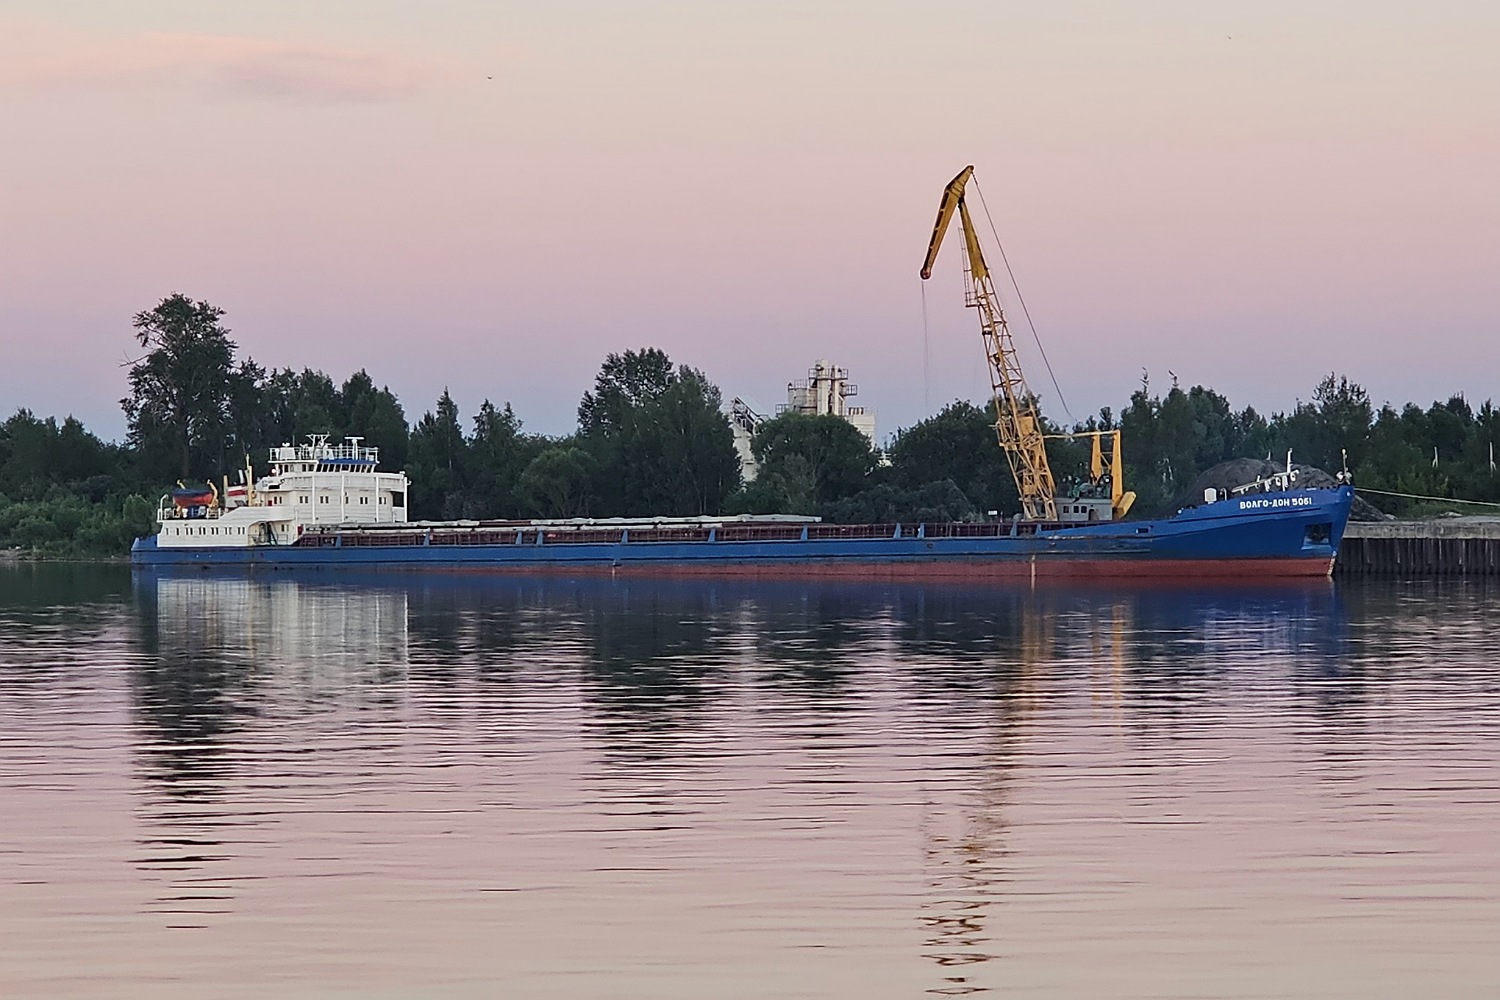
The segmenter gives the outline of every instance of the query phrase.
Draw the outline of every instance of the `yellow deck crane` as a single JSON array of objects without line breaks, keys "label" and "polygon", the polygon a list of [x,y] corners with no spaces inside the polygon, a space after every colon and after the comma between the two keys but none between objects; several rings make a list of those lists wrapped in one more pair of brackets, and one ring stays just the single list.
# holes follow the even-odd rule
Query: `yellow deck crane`
[{"label": "yellow deck crane", "polygon": [[[1109,490],[1111,518],[1123,518],[1136,496],[1123,490],[1119,430],[1082,432],[1078,434],[1045,435],[1035,398],[1026,384],[1013,341],[965,199],[965,188],[973,173],[973,166],[967,166],[945,187],[921,273],[923,280],[930,278],[933,264],[955,213],[959,216],[965,243],[965,305],[978,311],[991,380],[998,441],[1008,458],[1026,520],[1055,522],[1079,519],[1060,513],[1055,484],[1045,450],[1046,436],[1092,438],[1091,487]],[[1106,487],[1102,442],[1104,435],[1112,436],[1110,469]],[[1070,514],[1084,505],[1063,504]]]}]

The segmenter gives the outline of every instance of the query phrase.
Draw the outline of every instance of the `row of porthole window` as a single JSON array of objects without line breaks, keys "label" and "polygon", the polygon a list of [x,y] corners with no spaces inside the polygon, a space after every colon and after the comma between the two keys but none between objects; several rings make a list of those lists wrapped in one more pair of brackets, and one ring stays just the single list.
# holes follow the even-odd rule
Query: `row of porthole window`
[{"label": "row of porthole window", "polygon": [[173,527],[170,532],[177,535],[226,535],[242,535],[246,532],[244,527],[214,527]]},{"label": "row of porthole window", "polygon": [[[272,495],[267,498],[268,505],[280,505],[288,499],[282,496]],[[297,495],[295,502],[302,504],[311,504],[310,495]],[[332,503],[332,497],[328,495],[318,496],[318,503],[327,504]],[[389,505],[390,498],[382,495],[378,499],[378,505]],[[364,505],[368,505],[370,501],[368,496],[359,496],[357,503]],[[347,505],[352,502],[346,494],[344,501]]]},{"label": "row of porthole window", "polygon": [[[318,496],[318,502],[326,504],[332,502],[331,496],[326,495]],[[297,502],[303,504],[311,503],[309,495],[299,495]],[[369,496],[359,496],[357,499],[358,504],[364,505],[368,505],[370,501]],[[383,496],[379,498],[380,505],[385,505],[388,501],[387,497]],[[344,496],[344,504],[352,503],[348,495]]]}]

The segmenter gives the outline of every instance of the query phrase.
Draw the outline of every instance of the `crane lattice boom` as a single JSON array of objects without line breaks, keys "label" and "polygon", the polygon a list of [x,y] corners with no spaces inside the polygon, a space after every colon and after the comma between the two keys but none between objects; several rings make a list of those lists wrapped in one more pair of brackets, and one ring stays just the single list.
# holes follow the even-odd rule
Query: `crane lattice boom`
[{"label": "crane lattice boom", "polygon": [[979,244],[978,235],[964,199],[965,186],[974,172],[969,165],[946,186],[920,276],[930,278],[933,263],[955,212],[959,218],[966,248],[965,285],[966,305],[978,311],[991,380],[998,442],[1007,455],[1026,519],[1056,521],[1058,517],[1055,486],[1045,449],[1043,428],[1034,396],[1027,386],[1009,329]]}]

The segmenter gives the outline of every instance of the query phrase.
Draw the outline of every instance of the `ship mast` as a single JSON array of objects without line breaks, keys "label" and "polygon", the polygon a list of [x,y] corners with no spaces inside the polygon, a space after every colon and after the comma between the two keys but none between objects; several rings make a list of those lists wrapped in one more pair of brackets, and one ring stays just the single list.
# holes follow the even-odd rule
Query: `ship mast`
[{"label": "ship mast", "polygon": [[946,186],[921,272],[922,279],[929,279],[935,258],[956,210],[959,217],[966,249],[965,280],[965,305],[978,311],[991,380],[997,438],[1008,459],[1026,520],[1058,520],[1054,481],[1045,450],[1043,429],[1035,398],[1028,388],[990,272],[984,260],[977,233],[965,201],[964,190],[974,171],[969,165]]}]

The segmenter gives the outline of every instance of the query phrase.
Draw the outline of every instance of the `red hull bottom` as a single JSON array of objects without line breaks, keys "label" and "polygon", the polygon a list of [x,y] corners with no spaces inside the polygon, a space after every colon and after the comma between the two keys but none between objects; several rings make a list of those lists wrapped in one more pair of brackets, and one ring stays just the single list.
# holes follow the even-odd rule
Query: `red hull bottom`
[{"label": "red hull bottom", "polygon": [[633,562],[614,566],[597,563],[576,563],[421,566],[414,565],[398,568],[527,575],[598,575],[644,577],[743,578],[791,580],[822,579],[878,581],[926,581],[956,583],[983,581],[1138,581],[1162,584],[1207,581],[1256,581],[1330,578],[1335,560],[1328,558],[1282,558],[1247,559],[1053,560],[935,561],[857,561],[706,563],[701,564]]}]

